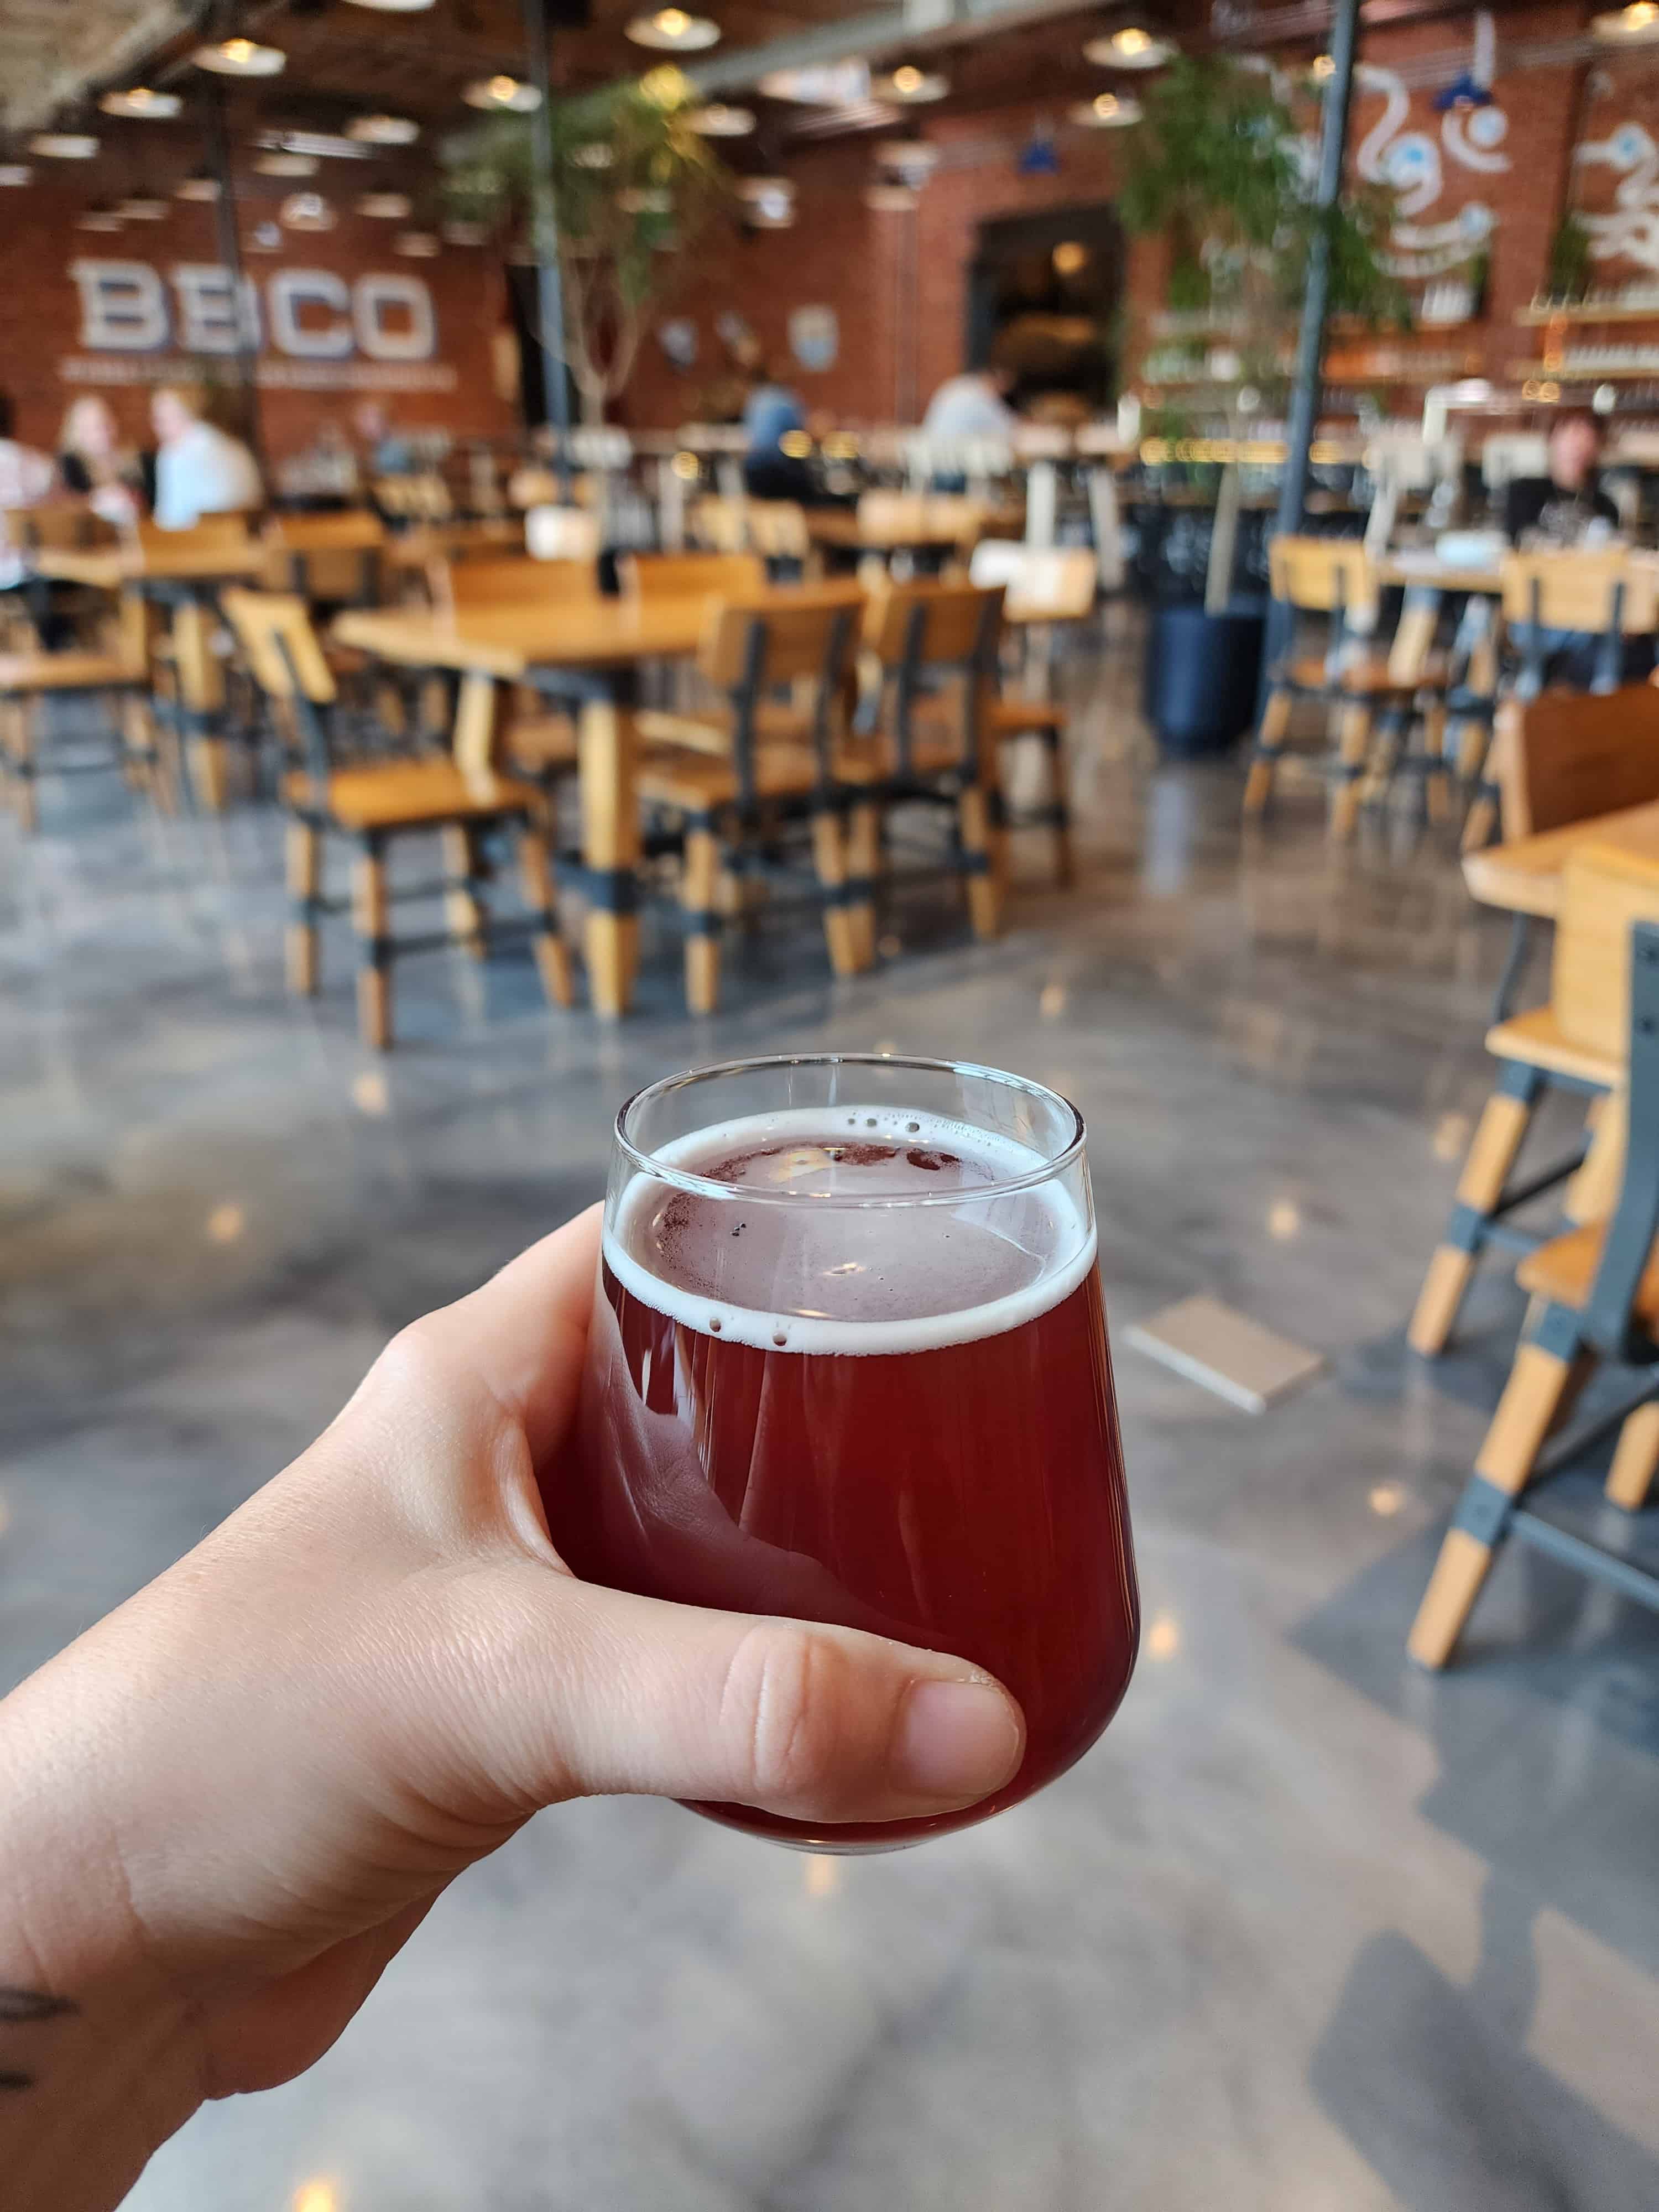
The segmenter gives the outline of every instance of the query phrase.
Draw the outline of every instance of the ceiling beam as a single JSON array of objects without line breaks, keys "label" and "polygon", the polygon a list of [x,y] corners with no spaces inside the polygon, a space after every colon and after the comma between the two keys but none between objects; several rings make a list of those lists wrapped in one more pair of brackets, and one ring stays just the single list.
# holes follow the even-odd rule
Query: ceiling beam
[{"label": "ceiling beam", "polygon": [[685,74],[706,97],[749,88],[773,71],[821,66],[857,58],[874,59],[960,44],[1023,26],[1095,10],[1099,0],[908,0],[907,4],[847,17],[755,46],[738,49],[689,67]]},{"label": "ceiling beam", "polygon": [[[185,0],[100,0],[76,7],[68,0],[48,0],[34,9],[11,0],[0,21],[0,126],[15,134],[42,127],[61,108],[79,99],[90,82],[110,82],[137,68],[184,27],[190,12]],[[41,35],[37,42],[33,34],[37,15]]]}]

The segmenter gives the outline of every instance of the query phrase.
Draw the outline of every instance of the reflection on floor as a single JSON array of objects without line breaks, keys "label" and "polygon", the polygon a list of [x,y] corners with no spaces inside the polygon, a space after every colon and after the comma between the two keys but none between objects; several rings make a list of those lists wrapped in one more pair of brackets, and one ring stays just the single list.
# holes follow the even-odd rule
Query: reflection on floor
[{"label": "reflection on floor", "polygon": [[597,1802],[544,1817],[447,1898],[333,2055],[289,2089],[204,2115],[139,2185],[137,2212],[1634,2212],[1659,2204],[1659,1916],[1655,1908],[1659,1623],[1512,1546],[1482,1603],[1462,1669],[1431,1681],[1404,1662],[1404,1629],[1506,1364],[1520,1305],[1495,1268],[1477,1291],[1460,1349],[1431,1369],[1405,1353],[1401,1333],[1486,1079],[1479,1042],[1504,931],[1470,909],[1444,849],[1378,823],[1348,856],[1328,852],[1312,799],[1293,799],[1241,854],[1234,769],[1153,766],[1134,732],[1133,637],[1066,669],[1082,702],[1080,889],[1022,894],[1004,943],[975,950],[949,902],[924,901],[894,922],[907,951],[867,979],[834,988],[810,929],[735,953],[728,1012],[705,1024],[680,1014],[672,938],[648,941],[643,1015],[615,1033],[542,1007],[526,959],[478,971],[440,955],[399,969],[401,1048],[376,1064],[353,1041],[346,945],[329,944],[336,986],[313,1007],[283,998],[276,836],[264,814],[157,824],[94,778],[43,791],[40,838],[0,835],[0,1685],[15,1678],[191,1542],[316,1431],[395,1324],[462,1289],[601,1187],[610,1112],[631,1087],[676,1066],[765,1048],[889,1045],[1005,1061],[1066,1089],[1089,1115],[1108,1297],[1117,1328],[1201,1289],[1322,1352],[1328,1372],[1257,1421],[1127,1350],[1118,1358],[1148,1629],[1139,1678],[1109,1737],[1062,1784],[990,1827],[889,1860],[800,1861],[655,1803]]}]

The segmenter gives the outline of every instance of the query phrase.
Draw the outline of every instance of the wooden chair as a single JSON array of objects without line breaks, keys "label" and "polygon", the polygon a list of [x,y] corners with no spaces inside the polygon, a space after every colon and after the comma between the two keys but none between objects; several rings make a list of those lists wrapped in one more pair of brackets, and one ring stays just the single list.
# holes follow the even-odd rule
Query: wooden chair
[{"label": "wooden chair", "polygon": [[[978,586],[1004,586],[1006,618],[1022,640],[1027,684],[1034,658],[1045,690],[1051,682],[1052,623],[1086,620],[1094,612],[1098,580],[1096,556],[1089,548],[1042,548],[1005,540],[983,540],[972,550],[969,579]],[[1064,886],[1073,880],[1067,769],[1065,757],[1066,711],[1049,696],[1032,696],[1024,687],[1011,691],[1005,685],[988,706],[989,730],[999,744],[1027,738],[1036,738],[1042,756],[1048,788],[1045,799],[1022,811],[1005,811],[1008,828],[1046,827],[1052,840],[1054,880]]]},{"label": "wooden chair", "polygon": [[[757,870],[769,840],[790,822],[807,823],[830,961],[838,975],[856,972],[873,943],[870,879],[851,879],[842,817],[849,805],[848,778],[859,771],[846,761],[843,718],[848,665],[855,639],[860,602],[854,591],[769,593],[713,607],[699,656],[700,672],[726,702],[720,721],[697,747],[656,744],[641,760],[636,784],[642,801],[677,812],[684,820],[681,881],[687,1001],[694,1012],[711,1012],[719,999],[720,915],[717,902],[723,873]],[[768,737],[763,713],[769,691],[786,684],[811,690],[811,720],[807,736]]]},{"label": "wooden chair", "polygon": [[[165,755],[149,702],[149,611],[135,593],[121,597],[117,632],[106,649],[52,653],[28,650],[0,655],[0,789],[26,833],[38,824],[37,781],[41,774],[69,775],[118,768],[131,782],[170,811],[175,803],[175,764]],[[72,697],[106,699],[114,712],[112,744],[45,754],[42,743],[46,701]]]},{"label": "wooden chair", "polygon": [[[319,928],[323,915],[350,908],[360,943],[357,992],[360,1029],[366,1044],[384,1050],[392,1043],[392,969],[398,957],[457,942],[483,957],[492,939],[528,934],[549,1000],[567,1006],[573,998],[569,952],[560,934],[540,795],[534,786],[483,769],[466,772],[453,760],[388,761],[340,769],[331,753],[330,725],[336,700],[335,682],[302,599],[232,588],[222,601],[258,684],[287,728],[302,764],[284,778],[283,797],[289,816],[287,878],[295,908],[287,934],[289,988],[310,996],[319,988]],[[447,928],[436,933],[399,939],[390,934],[387,847],[401,836],[435,832],[442,842]],[[484,908],[483,840],[500,830],[515,839],[526,915],[494,921]],[[350,840],[356,850],[350,902],[327,899],[322,890],[325,838],[331,834]],[[398,896],[427,896],[431,885]]]},{"label": "wooden chair", "polygon": [[756,551],[737,550],[725,552],[629,553],[617,561],[618,575],[623,596],[645,601],[696,598],[724,599],[750,599],[763,594],[767,587],[766,569],[761,556]]},{"label": "wooden chair", "polygon": [[1659,569],[1650,557],[1622,547],[1510,553],[1502,562],[1502,609],[1506,640],[1519,660],[1508,682],[1509,698],[1498,710],[1485,753],[1472,752],[1462,765],[1474,789],[1462,840],[1465,851],[1484,847],[1501,818],[1505,838],[1531,832],[1513,826],[1505,800],[1505,758],[1513,747],[1505,734],[1512,700],[1528,706],[1544,695],[1547,679],[1570,697],[1583,698],[1585,691],[1563,684],[1551,665],[1551,636],[1570,634],[1592,641],[1594,672],[1588,687],[1589,695],[1605,696],[1621,689],[1626,639],[1653,634],[1659,626]]},{"label": "wooden chair", "polygon": [[1505,1389],[1445,1539],[1407,1642],[1412,1656],[1432,1668],[1447,1662],[1502,1541],[1513,1534],[1650,1606],[1659,1606],[1659,1577],[1521,1506],[1543,1447],[1601,1360],[1645,1370],[1644,1401],[1626,1416],[1606,1487],[1612,1503],[1633,1512],[1646,1502],[1659,1452],[1659,1254],[1654,1243],[1659,1226],[1659,866],[1609,848],[1589,848],[1569,860],[1557,941],[1554,1002],[1574,1044],[1601,1057],[1623,1057],[1628,1072],[1630,1136],[1615,1202],[1606,1219],[1582,1226],[1538,1247],[1517,1268],[1517,1282],[1533,1297],[1533,1311]]},{"label": "wooden chair", "polygon": [[[1524,963],[1532,918],[1517,914],[1514,942],[1498,1000],[1500,1016],[1485,1041],[1503,1067],[1468,1152],[1446,1231],[1431,1261],[1408,1329],[1408,1341],[1422,1354],[1433,1357],[1445,1347],[1475,1267],[1489,1245],[1526,1253],[1540,1240],[1507,1223],[1507,1215],[1583,1169],[1566,1202],[1570,1218],[1579,1218],[1599,1201],[1617,1133],[1613,1123],[1595,1128],[1588,1161],[1580,1152],[1510,1188],[1518,1155],[1547,1090],[1561,1087],[1588,1096],[1597,1110],[1620,1079],[1621,1054],[1595,1054],[1574,1039],[1555,1002],[1512,1017],[1505,1012],[1510,984]],[[1534,835],[1659,798],[1659,692],[1644,684],[1601,695],[1551,690],[1529,701],[1510,698],[1499,711],[1496,760],[1506,838]]]},{"label": "wooden chair", "polygon": [[331,608],[380,605],[384,595],[385,524],[378,515],[361,510],[327,514],[272,516],[262,533],[270,553],[264,578],[269,589],[289,592]]},{"label": "wooden chair", "polygon": [[[495,609],[568,605],[593,601],[600,595],[597,567],[592,559],[540,560],[522,556],[433,562],[428,570],[428,590],[435,609],[456,620]],[[514,769],[550,784],[574,774],[580,763],[575,721],[565,708],[552,706],[529,685],[514,685],[505,704],[501,738],[503,755]]]},{"label": "wooden chair", "polygon": [[152,564],[164,575],[168,556],[182,553],[234,552],[246,548],[251,538],[250,523],[255,518],[241,512],[204,516],[194,524],[180,529],[167,529],[147,519],[140,519],[134,526],[133,539],[147,564]]},{"label": "wooden chair", "polygon": [[1421,769],[1431,816],[1444,816],[1450,804],[1439,707],[1424,720],[1425,750],[1401,757],[1401,745],[1420,696],[1431,700],[1444,683],[1444,664],[1428,653],[1424,617],[1402,622],[1386,656],[1374,650],[1369,640],[1381,596],[1372,562],[1358,540],[1279,535],[1269,546],[1273,596],[1299,613],[1316,613],[1328,617],[1327,647],[1322,659],[1291,653],[1271,672],[1243,803],[1246,817],[1261,815],[1272,799],[1296,701],[1308,697],[1325,704],[1334,723],[1328,768],[1331,781],[1330,823],[1333,834],[1345,839],[1353,832],[1362,796],[1381,792],[1397,769]]},{"label": "wooden chair", "polygon": [[[964,882],[974,933],[983,939],[995,936],[1000,925],[1002,871],[996,826],[1001,814],[995,743],[989,730],[988,708],[995,696],[1003,614],[1002,590],[927,580],[901,585],[885,582],[867,601],[863,641],[873,673],[853,756],[873,803],[884,811],[918,799],[946,811],[952,836],[943,865]],[[880,843],[854,822],[853,865],[859,874],[873,873],[880,864]]]}]

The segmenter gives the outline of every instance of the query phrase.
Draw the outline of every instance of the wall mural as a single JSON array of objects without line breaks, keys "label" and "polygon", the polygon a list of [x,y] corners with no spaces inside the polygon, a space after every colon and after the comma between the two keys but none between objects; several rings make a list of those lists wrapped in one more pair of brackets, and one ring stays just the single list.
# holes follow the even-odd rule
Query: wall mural
[{"label": "wall mural", "polygon": [[1582,142],[1575,150],[1575,162],[1589,166],[1604,165],[1618,173],[1612,210],[1600,215],[1578,210],[1577,219],[1590,238],[1590,253],[1595,260],[1626,259],[1649,270],[1659,270],[1659,147],[1649,131],[1638,123],[1626,120],[1601,139]]},{"label": "wall mural", "polygon": [[1357,90],[1382,95],[1384,110],[1358,145],[1355,166],[1364,179],[1395,189],[1397,215],[1389,234],[1392,252],[1383,258],[1391,272],[1403,278],[1430,278],[1462,267],[1487,244],[1496,226],[1493,210],[1480,200],[1469,201],[1449,217],[1436,222],[1418,222],[1440,198],[1446,180],[1443,155],[1462,170],[1491,175],[1509,171],[1512,161],[1504,149],[1510,122],[1503,106],[1489,97],[1495,68],[1495,30],[1492,15],[1483,10],[1475,16],[1473,52],[1466,81],[1473,95],[1489,95],[1477,104],[1449,106],[1440,115],[1438,141],[1425,130],[1409,130],[1411,95],[1399,72],[1363,61],[1355,67]]}]

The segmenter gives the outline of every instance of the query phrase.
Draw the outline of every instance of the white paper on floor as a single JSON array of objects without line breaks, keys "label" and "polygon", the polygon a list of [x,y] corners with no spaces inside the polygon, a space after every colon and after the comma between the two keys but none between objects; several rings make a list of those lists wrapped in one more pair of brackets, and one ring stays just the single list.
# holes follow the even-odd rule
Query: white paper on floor
[{"label": "white paper on floor", "polygon": [[1248,1412],[1258,1413],[1319,1372],[1324,1364],[1321,1356],[1255,1322],[1206,1294],[1196,1294],[1130,1328],[1127,1342]]}]

